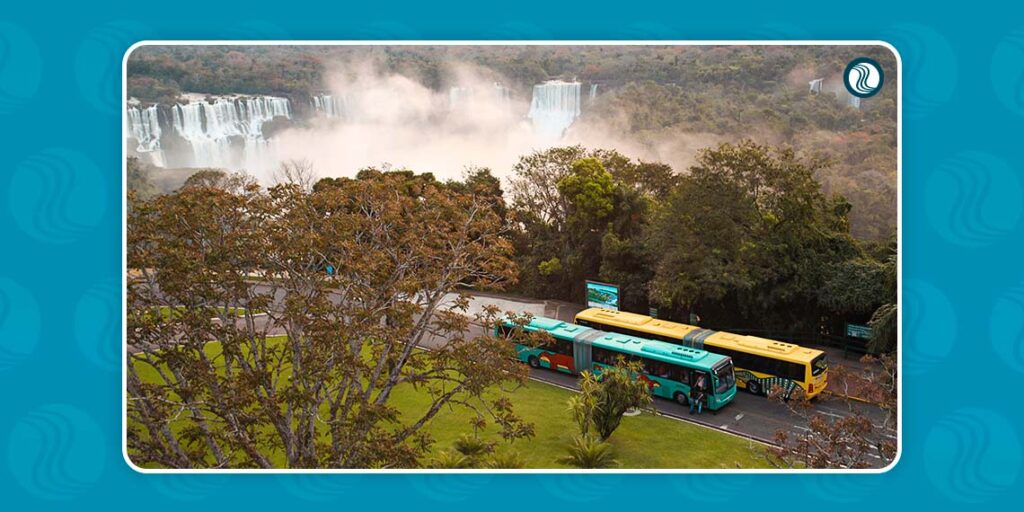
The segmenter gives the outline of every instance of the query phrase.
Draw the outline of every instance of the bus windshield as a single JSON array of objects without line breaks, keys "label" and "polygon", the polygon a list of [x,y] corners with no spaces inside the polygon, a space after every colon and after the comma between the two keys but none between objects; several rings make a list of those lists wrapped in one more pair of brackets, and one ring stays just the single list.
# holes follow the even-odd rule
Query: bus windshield
[{"label": "bus windshield", "polygon": [[727,359],[725,362],[714,368],[714,372],[718,382],[716,390],[716,394],[721,394],[726,392],[735,385],[735,380],[732,359]]},{"label": "bus windshield", "polygon": [[811,370],[812,376],[817,376],[821,374],[826,371],[828,367],[828,363],[824,353],[816,358],[811,362]]}]

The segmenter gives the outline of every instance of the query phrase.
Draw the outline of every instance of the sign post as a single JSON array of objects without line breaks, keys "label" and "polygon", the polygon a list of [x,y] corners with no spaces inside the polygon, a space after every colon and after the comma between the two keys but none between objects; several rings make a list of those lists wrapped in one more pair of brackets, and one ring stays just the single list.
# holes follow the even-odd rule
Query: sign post
[{"label": "sign post", "polygon": [[619,311],[619,287],[616,285],[587,280],[586,283],[587,303],[588,307],[595,307]]},{"label": "sign post", "polygon": [[849,337],[864,339],[871,339],[872,335],[872,330],[870,326],[862,325],[859,324],[845,323],[846,336]]}]

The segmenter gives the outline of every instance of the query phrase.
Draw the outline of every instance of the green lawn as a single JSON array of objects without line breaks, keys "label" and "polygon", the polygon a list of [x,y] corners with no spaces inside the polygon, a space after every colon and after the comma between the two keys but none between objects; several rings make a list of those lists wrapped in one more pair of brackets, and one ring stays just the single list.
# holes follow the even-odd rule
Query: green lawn
[{"label": "green lawn", "polygon": [[[765,451],[762,445],[734,436],[665,417],[646,413],[637,416],[624,418],[620,426],[609,439],[622,468],[705,468],[768,467],[760,454]],[[510,396],[517,413],[535,425],[535,437],[514,442],[511,446],[497,435],[497,428],[492,428],[487,434],[490,439],[499,443],[498,450],[513,450],[519,452],[529,468],[565,468],[556,460],[562,456],[578,428],[572,420],[567,404],[571,391],[531,380],[528,385],[513,392]],[[427,428],[437,441],[434,453],[448,449],[460,435],[470,430],[468,413],[463,407],[440,411]],[[393,394],[393,404],[406,414],[426,409],[425,396],[408,387]]]},{"label": "green lawn", "polygon": [[[626,417],[608,441],[614,446],[614,453],[623,468],[753,468],[768,467],[762,456],[764,449],[762,445],[731,435],[664,417],[645,413],[635,417]],[[526,386],[520,388],[509,395],[518,414],[535,426],[535,437],[516,441],[510,445],[501,439],[493,426],[481,435],[498,443],[497,451],[514,450],[523,458],[528,468],[565,468],[556,460],[565,454],[566,449],[577,430],[567,406],[571,391],[531,380]],[[437,441],[433,448],[434,455],[449,449],[460,435],[472,431],[469,421],[473,413],[462,405],[442,410],[425,427]],[[411,422],[429,406],[430,399],[426,392],[409,386],[400,386],[392,393],[391,404],[403,413],[403,419]],[[156,372],[144,364],[136,363],[141,376],[147,380],[157,380]],[[218,343],[209,343],[205,349],[212,356],[219,352]]]}]

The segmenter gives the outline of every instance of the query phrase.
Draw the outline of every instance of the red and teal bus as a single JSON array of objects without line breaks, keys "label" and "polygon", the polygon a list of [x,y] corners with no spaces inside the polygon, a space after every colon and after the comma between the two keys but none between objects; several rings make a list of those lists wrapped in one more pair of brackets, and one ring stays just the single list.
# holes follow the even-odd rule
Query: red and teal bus
[{"label": "red and teal bus", "polygon": [[[693,348],[623,334],[611,333],[543,317],[535,317],[521,328],[528,332],[544,331],[552,337],[551,342],[543,346],[535,347],[517,343],[518,359],[535,368],[545,368],[574,375],[589,369],[598,376],[603,369],[614,365],[619,356],[642,364],[643,372],[637,377],[647,383],[653,395],[672,400],[684,405],[688,404],[691,387],[700,382],[705,382],[706,408],[716,411],[732,400],[737,392],[732,360],[728,357]],[[495,327],[495,335],[509,337],[513,330],[519,328],[512,322],[506,321]]]}]

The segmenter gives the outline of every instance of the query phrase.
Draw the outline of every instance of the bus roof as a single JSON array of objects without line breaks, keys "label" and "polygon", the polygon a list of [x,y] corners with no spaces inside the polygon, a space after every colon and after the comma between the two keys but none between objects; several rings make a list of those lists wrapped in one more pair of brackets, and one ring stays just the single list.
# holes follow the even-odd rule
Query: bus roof
[{"label": "bus roof", "polygon": [[704,344],[719,345],[729,348],[734,348],[744,352],[765,355],[794,362],[807,363],[823,353],[822,351],[788,343],[752,336],[742,335],[719,331],[712,331],[685,324],[657,319],[641,314],[596,308],[589,308],[578,313],[576,318],[614,325],[681,340],[687,339],[687,335],[701,336]]},{"label": "bus roof", "polygon": [[[560,339],[573,340],[581,336],[589,334],[593,337],[591,341],[592,345],[622,353],[689,367],[709,370],[729,358],[703,350],[628,335],[606,332],[545,317],[534,317],[529,324],[523,326],[530,331],[543,330]],[[505,324],[511,326],[511,322],[505,321]]]}]

